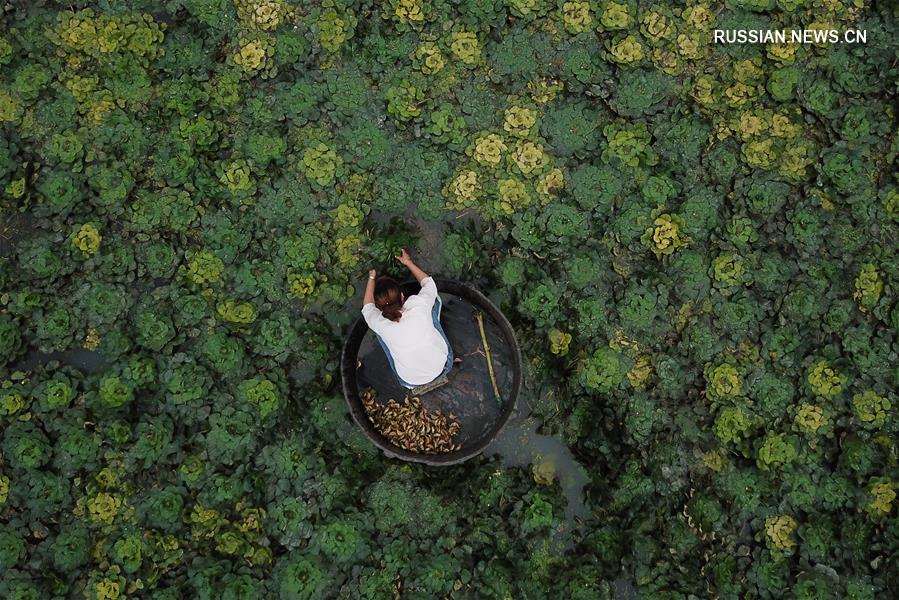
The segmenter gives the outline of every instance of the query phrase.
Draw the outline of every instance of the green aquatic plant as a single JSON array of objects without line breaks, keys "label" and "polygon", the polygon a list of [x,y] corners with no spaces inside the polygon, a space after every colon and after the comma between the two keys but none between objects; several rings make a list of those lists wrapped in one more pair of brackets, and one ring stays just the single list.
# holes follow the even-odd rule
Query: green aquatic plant
[{"label": "green aquatic plant", "polygon": [[620,121],[611,123],[603,128],[603,133],[607,141],[607,146],[603,153],[603,158],[609,160],[614,159],[629,167],[636,167],[642,165],[650,166],[657,163],[658,158],[650,145],[651,135],[644,123],[629,125]]},{"label": "green aquatic plant", "polygon": [[273,77],[277,72],[273,59],[275,47],[271,39],[267,37],[248,37],[240,37],[236,43],[235,50],[229,56],[229,62],[237,67],[246,77],[254,77],[258,75],[265,79]]},{"label": "green aquatic plant", "polygon": [[274,382],[267,379],[257,378],[245,380],[239,387],[239,396],[242,401],[249,403],[256,407],[261,417],[265,418],[276,411],[281,404],[280,393]]},{"label": "green aquatic plant", "polygon": [[742,378],[739,371],[735,365],[725,362],[711,368],[707,368],[706,379],[708,385],[707,390],[713,397],[722,398],[732,398],[743,394]]},{"label": "green aquatic plant", "polygon": [[835,396],[841,393],[847,378],[829,365],[828,361],[822,359],[814,363],[809,370],[807,376],[807,382],[812,392],[817,396],[828,398]]},{"label": "green aquatic plant", "polygon": [[896,484],[887,478],[879,478],[871,483],[867,490],[869,501],[864,507],[872,516],[880,518],[884,517],[892,511],[892,503],[897,498]]},{"label": "green aquatic plant", "polygon": [[238,18],[250,27],[264,31],[269,31],[277,28],[288,12],[290,6],[281,0],[233,0]]},{"label": "green aquatic plant", "polygon": [[0,315],[0,356],[5,361],[11,360],[17,355],[21,339],[19,332],[19,328],[17,324],[10,315]]},{"label": "green aquatic plant", "polygon": [[865,263],[855,281],[855,289],[853,296],[859,303],[863,309],[870,309],[879,301],[883,288],[883,283],[876,266],[870,263]]},{"label": "green aquatic plant", "polygon": [[111,375],[101,379],[97,392],[98,398],[104,407],[112,409],[119,408],[130,402],[134,399],[134,391],[127,381],[123,380],[121,376]]},{"label": "green aquatic plant", "polygon": [[75,390],[69,380],[62,375],[58,378],[50,379],[44,382],[35,389],[34,394],[38,401],[45,410],[57,410],[67,408],[71,402],[75,395]]},{"label": "green aquatic plant", "polygon": [[74,247],[81,251],[84,255],[88,256],[95,253],[99,250],[102,237],[97,229],[93,224],[88,223],[83,225],[72,235],[72,243]]},{"label": "green aquatic plant", "polygon": [[221,277],[224,267],[223,261],[211,252],[207,250],[199,250],[191,254],[186,264],[185,274],[190,281],[196,284],[201,285],[218,281]]},{"label": "green aquatic plant", "polygon": [[758,424],[759,420],[750,411],[738,405],[723,408],[716,417],[714,425],[714,432],[716,436],[722,444],[733,444],[738,445],[745,440],[750,438],[752,432]]},{"label": "green aquatic plant", "polygon": [[321,594],[327,584],[326,573],[316,560],[305,557],[297,551],[283,557],[276,563],[273,573],[273,577],[277,592],[281,597],[313,598]]},{"label": "green aquatic plant", "polygon": [[884,425],[892,408],[892,402],[887,398],[872,390],[867,390],[852,396],[852,406],[853,412],[857,420],[867,429],[878,429]]},{"label": "green aquatic plant", "polygon": [[218,180],[227,188],[229,192],[235,195],[252,195],[255,191],[256,187],[252,177],[252,172],[251,165],[245,160],[237,160],[224,165]]},{"label": "green aquatic plant", "polygon": [[796,441],[793,437],[787,436],[783,434],[772,434],[766,435],[758,449],[756,462],[760,470],[767,470],[779,468],[794,461],[798,456]]},{"label": "green aquatic plant", "polygon": [[424,92],[412,82],[408,80],[402,80],[398,85],[388,88],[385,93],[385,98],[387,101],[387,111],[400,122],[412,120],[421,114],[420,104],[424,101]]},{"label": "green aquatic plant", "polygon": [[140,312],[134,321],[135,328],[137,333],[137,341],[146,347],[152,350],[157,351],[161,350],[176,334],[173,324],[167,316],[156,311],[149,309]]},{"label": "green aquatic plant", "polygon": [[572,334],[555,329],[551,329],[547,335],[550,345],[550,349],[552,353],[560,356],[564,356],[568,354],[570,344],[572,340]]},{"label": "green aquatic plant", "polygon": [[342,162],[337,154],[335,149],[322,142],[318,142],[305,150],[303,154],[303,164],[307,179],[312,183],[320,187],[324,187],[330,185],[334,180],[338,169]]},{"label": "green aquatic plant", "polygon": [[680,216],[663,213],[654,219],[652,226],[648,227],[641,238],[641,242],[650,248],[657,258],[674,253],[679,248],[687,246],[690,241],[688,237],[680,235],[680,227],[684,227],[684,221]]},{"label": "green aquatic plant", "polygon": [[232,464],[241,457],[247,457],[256,444],[256,440],[252,432],[253,415],[245,410],[239,410],[234,407],[227,406],[209,416],[211,428],[205,437],[205,447],[211,460],[224,464]]},{"label": "green aquatic plant", "polygon": [[621,354],[609,348],[599,348],[581,362],[580,375],[583,385],[589,389],[608,390],[612,389],[624,381],[627,370],[625,360]]},{"label": "green aquatic plant", "polygon": [[457,145],[461,145],[464,141],[466,132],[465,129],[466,124],[464,116],[457,114],[455,108],[450,105],[442,105],[438,109],[430,112],[429,117],[430,122],[427,131],[434,140],[443,143]]},{"label": "green aquatic plant", "polygon": [[256,319],[256,312],[251,303],[239,301],[234,299],[227,299],[217,304],[216,311],[220,318],[228,322],[243,325],[253,323]]},{"label": "green aquatic plant", "polygon": [[797,545],[794,535],[799,523],[791,515],[780,515],[766,518],[765,523],[765,539],[768,546],[772,553],[780,556],[792,554],[795,550]]},{"label": "green aquatic plant", "polygon": [[481,59],[481,43],[476,32],[461,28],[450,33],[450,49],[455,58],[460,61],[469,68],[473,67],[479,63]]},{"label": "green aquatic plant", "polygon": [[347,519],[325,524],[317,534],[317,544],[321,549],[322,553],[339,564],[347,564],[362,555],[367,550],[361,528],[356,522]]},{"label": "green aquatic plant", "polygon": [[566,157],[573,156],[583,157],[597,147],[597,130],[600,125],[600,115],[586,103],[580,102],[568,102],[547,113],[542,116],[540,129],[553,149],[554,155]]}]

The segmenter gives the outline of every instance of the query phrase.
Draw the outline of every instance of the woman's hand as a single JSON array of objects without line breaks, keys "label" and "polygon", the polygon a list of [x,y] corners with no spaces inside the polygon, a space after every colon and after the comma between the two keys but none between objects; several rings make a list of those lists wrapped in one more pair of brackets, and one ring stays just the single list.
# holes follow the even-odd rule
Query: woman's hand
[{"label": "woman's hand", "polygon": [[400,256],[395,256],[396,259],[403,265],[408,267],[412,262],[411,258],[404,247]]},{"label": "woman's hand", "polygon": [[420,284],[424,278],[429,276],[417,266],[404,248],[400,256],[394,256],[398,261],[409,269],[410,272]]},{"label": "woman's hand", "polygon": [[368,280],[367,280],[363,297],[363,307],[370,303],[374,303],[374,294],[376,273],[376,269],[371,269],[369,272]]}]

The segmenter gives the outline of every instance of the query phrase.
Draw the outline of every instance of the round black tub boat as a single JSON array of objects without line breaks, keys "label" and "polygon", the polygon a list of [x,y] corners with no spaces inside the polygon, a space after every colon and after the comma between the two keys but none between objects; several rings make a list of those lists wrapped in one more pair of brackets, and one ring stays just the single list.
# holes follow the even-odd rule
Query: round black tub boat
[{"label": "round black tub boat", "polygon": [[[401,401],[410,392],[398,383],[376,338],[360,315],[350,330],[342,352],[341,367],[343,391],[352,417],[371,441],[389,457],[433,465],[450,465],[459,463],[479,454],[494,440],[513,412],[522,384],[521,354],[513,329],[503,314],[479,291],[461,282],[434,278],[443,303],[440,321],[456,356],[463,360],[448,373],[448,383],[419,396],[428,410],[441,410],[444,415],[454,415],[462,428],[453,440],[461,445],[461,450],[440,454],[422,454],[408,451],[393,444],[377,431],[365,412],[359,392],[370,387],[375,390],[378,402],[386,403],[389,398]],[[421,288],[416,281],[401,284],[407,296],[417,293]],[[492,381],[483,342],[484,337],[487,342],[494,376]],[[479,312],[482,317],[484,333],[483,337],[476,317]]]}]

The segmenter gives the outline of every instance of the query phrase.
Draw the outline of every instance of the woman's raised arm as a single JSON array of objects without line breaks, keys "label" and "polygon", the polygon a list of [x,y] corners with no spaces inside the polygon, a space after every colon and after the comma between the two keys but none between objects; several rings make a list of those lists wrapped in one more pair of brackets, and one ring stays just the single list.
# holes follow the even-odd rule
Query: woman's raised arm
[{"label": "woman's raised arm", "polygon": [[413,261],[405,249],[403,249],[401,256],[394,256],[399,262],[407,267],[411,273],[420,284],[423,279],[428,278],[428,274],[418,267]]},{"label": "woman's raised arm", "polygon": [[373,269],[369,271],[368,279],[365,290],[363,300],[363,306],[364,306],[370,303],[374,303],[374,293],[376,274],[376,270]]}]

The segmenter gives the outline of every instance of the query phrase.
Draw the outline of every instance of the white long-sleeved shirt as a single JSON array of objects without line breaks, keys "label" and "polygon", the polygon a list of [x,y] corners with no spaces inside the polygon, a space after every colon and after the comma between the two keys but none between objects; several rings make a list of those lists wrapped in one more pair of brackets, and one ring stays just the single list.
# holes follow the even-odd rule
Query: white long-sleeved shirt
[{"label": "white long-sleeved shirt", "polygon": [[438,290],[430,275],[421,281],[421,291],[405,300],[399,321],[395,322],[384,317],[374,303],[368,303],[363,306],[361,312],[370,329],[380,336],[390,351],[398,375],[406,382],[413,385],[421,385],[433,381],[444,369],[448,355],[448,349],[445,341],[434,325],[432,314],[433,304],[437,300]]}]

